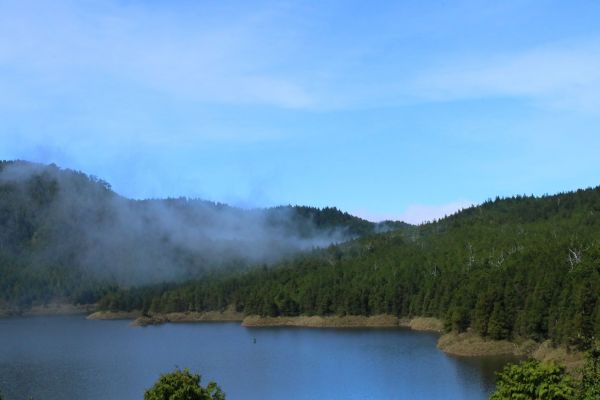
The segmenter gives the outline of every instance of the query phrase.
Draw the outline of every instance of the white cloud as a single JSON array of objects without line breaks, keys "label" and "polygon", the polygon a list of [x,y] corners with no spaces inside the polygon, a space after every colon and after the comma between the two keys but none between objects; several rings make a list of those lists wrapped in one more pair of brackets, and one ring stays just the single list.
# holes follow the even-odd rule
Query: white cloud
[{"label": "white cloud", "polygon": [[[0,89],[8,89],[18,105],[39,104],[44,97],[83,98],[98,85],[109,93],[154,93],[167,99],[215,104],[272,106],[291,109],[330,110],[491,97],[516,97],[528,99],[540,105],[595,112],[600,109],[600,39],[580,42],[556,43],[515,53],[485,55],[482,49],[468,58],[446,59],[445,68],[426,69],[443,54],[440,50],[431,50],[430,57],[418,58],[414,65],[406,63],[401,55],[419,55],[417,49],[402,46],[384,35],[356,35],[353,42],[331,41],[307,21],[312,14],[300,6],[230,7],[196,3],[163,8],[159,5],[144,3],[54,1],[50,3],[23,0],[0,2]],[[0,106],[9,107],[11,102],[0,96]],[[16,94],[13,83],[19,82]],[[445,52],[453,53],[451,45]]]},{"label": "white cloud", "polygon": [[303,86],[291,77],[270,68],[279,53],[265,46],[269,34],[260,27],[274,17],[269,13],[253,10],[240,15],[214,16],[199,5],[195,16],[184,15],[186,10],[177,9],[157,11],[143,5],[127,6],[111,2],[84,4],[63,0],[45,4],[37,2],[7,2],[0,5],[0,65],[7,73],[0,80],[0,87],[8,85],[3,80],[16,78],[10,72],[16,73],[27,85],[21,85],[21,92],[28,90],[31,97],[39,99],[39,94],[81,96],[90,82],[109,82],[114,86],[105,89],[114,91],[119,83],[155,91],[164,96],[193,101],[229,104],[254,104],[290,108],[307,108],[315,101]]},{"label": "white cloud", "polygon": [[530,100],[541,106],[563,108],[579,111],[596,113],[600,111],[600,40],[589,40],[583,43],[557,43],[512,54],[497,55],[466,60],[450,60],[447,67],[423,72],[413,83],[413,88],[418,97],[427,100],[438,100],[442,101],[492,97],[515,97]]}]

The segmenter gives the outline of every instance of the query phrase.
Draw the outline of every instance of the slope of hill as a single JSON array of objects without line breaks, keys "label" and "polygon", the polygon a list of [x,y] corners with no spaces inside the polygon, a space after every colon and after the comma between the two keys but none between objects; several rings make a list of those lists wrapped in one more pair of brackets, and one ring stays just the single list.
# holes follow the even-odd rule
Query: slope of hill
[{"label": "slope of hill", "polygon": [[319,209],[309,207],[291,206],[247,210],[202,200],[181,198],[160,200],[129,200],[114,193],[108,183],[80,172],[20,161],[0,161],[0,297],[5,303],[24,307],[59,297],[82,302],[93,302],[109,288],[195,278],[215,269],[238,269],[249,265],[274,263],[299,252],[351,239],[388,226],[374,224],[332,208]]},{"label": "slope of hill", "polygon": [[366,236],[353,241],[299,256],[274,268],[209,277],[172,288],[149,287],[110,293],[100,302],[105,309],[139,309],[156,312],[220,310],[231,304],[244,313],[274,316],[315,315],[365,315],[388,314],[399,316],[433,316],[444,320],[448,329],[463,331],[470,328],[482,336],[494,339],[530,338],[536,340],[551,339],[555,342],[585,348],[600,337],[600,187],[575,192],[539,197],[521,196],[490,201],[441,220],[413,228]]}]

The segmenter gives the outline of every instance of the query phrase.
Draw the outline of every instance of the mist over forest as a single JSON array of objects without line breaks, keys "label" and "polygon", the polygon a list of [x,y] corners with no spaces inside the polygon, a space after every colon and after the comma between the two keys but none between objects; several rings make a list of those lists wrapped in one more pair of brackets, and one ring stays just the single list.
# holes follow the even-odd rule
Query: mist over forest
[{"label": "mist over forest", "polygon": [[231,306],[247,315],[276,316],[320,315],[362,315],[429,316],[445,321],[447,329],[459,332],[470,329],[495,340],[519,337],[573,344],[581,348],[589,347],[600,327],[598,244],[600,197],[600,187],[539,197],[523,196],[493,199],[437,221],[416,226],[398,222],[372,223],[332,208],[289,206],[246,210],[208,201],[182,198],[172,199],[129,200],[115,193],[106,181],[75,171],[19,161],[0,163],[0,307],[20,310],[54,301],[97,305],[103,310],[153,313],[219,311]]},{"label": "mist over forest", "polygon": [[23,265],[21,270],[54,270],[69,274],[74,272],[86,278],[126,285],[137,285],[193,278],[211,270],[240,268],[251,265],[272,264],[299,252],[345,241],[363,234],[389,229],[393,224],[374,224],[332,208],[320,209],[308,207],[284,206],[265,209],[243,209],[203,200],[182,198],[135,200],[125,198],[112,191],[110,183],[77,171],[62,169],[55,165],[45,165],[18,161],[0,163],[0,253],[4,260]]}]

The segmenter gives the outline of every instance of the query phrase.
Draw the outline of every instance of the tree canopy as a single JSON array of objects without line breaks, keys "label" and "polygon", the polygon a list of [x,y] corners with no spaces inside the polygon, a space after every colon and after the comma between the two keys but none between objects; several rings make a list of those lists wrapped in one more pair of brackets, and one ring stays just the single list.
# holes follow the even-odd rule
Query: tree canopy
[{"label": "tree canopy", "polygon": [[243,313],[273,316],[317,315],[364,315],[389,314],[401,317],[430,316],[445,320],[447,328],[462,331],[470,328],[480,335],[493,339],[530,338],[537,341],[550,339],[555,343],[587,350],[600,333],[600,187],[544,197],[522,196],[492,200],[436,222],[379,234],[367,235],[352,241],[297,255],[270,268],[262,267],[231,273],[221,271],[203,278],[168,287],[160,286],[131,288],[109,292],[99,303],[102,309],[138,309],[152,313],[221,310],[231,305]]},{"label": "tree canopy", "polygon": [[206,387],[200,386],[201,379],[200,375],[191,373],[188,369],[181,370],[176,368],[173,372],[162,374],[156,383],[144,393],[144,400],[225,400],[225,395],[215,382],[209,382]]},{"label": "tree canopy", "polygon": [[516,364],[512,364],[505,367],[503,371],[499,373],[495,391],[490,398],[490,400],[505,400],[509,399],[520,400],[575,400],[575,386],[570,376],[566,374],[564,368],[553,363],[541,363],[537,361],[531,360]]},{"label": "tree canopy", "polygon": [[81,172],[21,161],[0,161],[0,308],[22,310],[56,300],[74,303],[95,303],[108,291],[119,287],[196,279],[211,271],[240,270],[255,264],[272,264],[283,258],[314,247],[371,233],[378,229],[396,227],[388,224],[378,225],[333,208],[290,206],[248,210],[199,199],[182,198],[138,200],[127,199],[113,192],[109,183]]},{"label": "tree canopy", "polygon": [[509,364],[499,373],[495,391],[491,395],[490,400],[504,400],[508,399],[523,400],[600,400],[600,349],[595,349],[587,352],[585,365],[578,374],[581,378],[575,379],[566,372],[565,368],[554,363],[546,363],[533,360],[524,361],[518,364]]},{"label": "tree canopy", "polygon": [[582,371],[582,377],[580,387],[581,393],[580,400],[596,400],[600,399],[600,348],[596,348],[588,353],[586,359],[586,363]]}]

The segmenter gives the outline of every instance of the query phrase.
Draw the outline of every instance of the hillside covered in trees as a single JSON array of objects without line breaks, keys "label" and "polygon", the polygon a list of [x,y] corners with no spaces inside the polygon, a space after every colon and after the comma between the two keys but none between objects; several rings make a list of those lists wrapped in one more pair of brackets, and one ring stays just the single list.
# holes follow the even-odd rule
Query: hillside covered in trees
[{"label": "hillside covered in trees", "polygon": [[299,255],[272,268],[261,268],[244,272],[214,274],[195,281],[172,287],[154,286],[111,292],[100,301],[102,308],[112,310],[141,310],[152,313],[219,310],[231,304],[244,313],[274,316],[285,315],[372,315],[384,313],[400,316],[434,316],[444,320],[448,329],[463,331],[470,327],[482,336],[494,339],[529,338],[536,340],[552,339],[556,343],[588,348],[600,335],[600,187],[541,197],[520,196],[489,201],[438,221],[412,228],[365,236],[350,242]]},{"label": "hillside covered in trees", "polygon": [[521,196],[491,200],[441,220],[419,226],[393,222],[374,224],[332,208],[322,209],[294,206],[247,210],[201,200],[179,199],[151,200],[129,200],[114,193],[108,183],[80,172],[24,162],[1,162],[0,171],[0,306],[20,309],[57,300],[78,303],[99,303],[103,310],[139,310],[152,313],[221,310],[231,305],[246,314],[277,315],[360,315],[433,316],[443,319],[449,329],[462,331],[470,327],[483,336],[497,339],[525,337],[587,348],[600,334],[600,187],[543,197]]},{"label": "hillside covered in trees", "polygon": [[211,271],[240,270],[252,265],[270,265],[299,252],[328,245],[375,232],[405,226],[399,223],[374,224],[332,208],[319,209],[311,207],[285,206],[266,209],[242,209],[198,199],[130,200],[116,194],[107,182],[80,172],[21,161],[0,161],[0,308],[23,308],[56,300],[81,303],[93,303],[108,291],[116,288],[165,282],[176,282],[201,276]]}]

